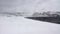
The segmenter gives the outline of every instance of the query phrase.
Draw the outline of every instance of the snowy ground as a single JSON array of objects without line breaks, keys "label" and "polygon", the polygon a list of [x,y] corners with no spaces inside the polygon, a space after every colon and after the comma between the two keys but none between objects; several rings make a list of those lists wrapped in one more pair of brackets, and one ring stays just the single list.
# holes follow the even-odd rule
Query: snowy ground
[{"label": "snowy ground", "polygon": [[56,24],[45,22],[32,20],[31,19],[27,19],[23,17],[19,17],[13,16],[14,17],[9,17],[3,16],[5,17],[1,16],[0,17],[0,34],[60,34],[60,24]]}]

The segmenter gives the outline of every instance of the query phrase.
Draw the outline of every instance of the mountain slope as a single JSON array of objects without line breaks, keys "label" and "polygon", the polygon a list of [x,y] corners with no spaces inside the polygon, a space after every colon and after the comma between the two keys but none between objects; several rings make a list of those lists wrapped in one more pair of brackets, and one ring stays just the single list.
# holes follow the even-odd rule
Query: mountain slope
[{"label": "mountain slope", "polygon": [[60,24],[56,24],[45,22],[33,20],[24,18],[25,17],[20,17],[12,16],[14,17],[9,17],[3,16],[5,17],[1,16],[0,17],[0,34],[60,34]]}]

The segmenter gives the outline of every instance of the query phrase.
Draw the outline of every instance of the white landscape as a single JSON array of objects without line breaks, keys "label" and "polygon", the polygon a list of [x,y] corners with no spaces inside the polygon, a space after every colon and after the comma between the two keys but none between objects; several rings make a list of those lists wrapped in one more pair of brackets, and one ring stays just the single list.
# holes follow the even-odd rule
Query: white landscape
[{"label": "white landscape", "polygon": [[[39,12],[43,12],[46,11],[44,12],[48,11],[52,11],[52,12],[56,11],[60,11],[60,0],[0,0],[0,34],[60,34],[60,24],[57,24],[46,22],[33,20],[25,18],[23,17],[26,17],[30,16],[34,13],[37,12],[41,13]],[[19,15],[14,13],[19,13],[20,12],[25,14],[21,14],[24,16],[22,17],[18,16],[16,15]],[[10,14],[12,16],[9,16]],[[6,16],[7,14],[8,16]],[[6,14],[6,12],[7,12],[7,13]],[[2,17],[2,15],[3,15],[3,16]],[[14,16],[13,17],[13,15],[14,15]]]},{"label": "white landscape", "polygon": [[60,24],[56,24],[52,23],[39,21],[28,19],[27,19],[23,17],[17,17],[19,16],[15,17],[17,16],[8,17],[4,16],[0,16],[0,34],[60,34]]}]

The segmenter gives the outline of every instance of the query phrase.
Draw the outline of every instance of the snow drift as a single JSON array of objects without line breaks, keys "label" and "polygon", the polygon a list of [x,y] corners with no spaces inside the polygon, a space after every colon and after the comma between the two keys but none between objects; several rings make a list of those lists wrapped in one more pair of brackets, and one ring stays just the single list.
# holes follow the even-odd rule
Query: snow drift
[{"label": "snow drift", "polygon": [[60,34],[60,24],[56,24],[45,22],[33,20],[24,18],[25,17],[20,17],[12,16],[14,17],[9,17],[3,16],[5,17],[1,16],[0,17],[0,34]]}]

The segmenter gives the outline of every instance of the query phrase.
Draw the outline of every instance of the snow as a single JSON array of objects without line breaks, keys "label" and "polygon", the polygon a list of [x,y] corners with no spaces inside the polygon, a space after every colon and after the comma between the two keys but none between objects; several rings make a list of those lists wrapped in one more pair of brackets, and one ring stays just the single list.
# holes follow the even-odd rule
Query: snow
[{"label": "snow", "polygon": [[[55,24],[47,22],[38,21],[24,18],[25,17],[19,17],[18,15],[18,17],[11,15],[12,17],[9,16],[9,17],[4,16],[4,13],[2,17],[0,14],[0,34],[60,34],[60,24]],[[0,6],[1,4],[0,9],[0,13],[3,12],[14,12],[12,13],[19,12],[24,12],[27,13],[23,15],[27,15],[26,14],[30,16],[35,12],[39,12],[50,11],[60,11],[60,1],[58,0],[0,0]],[[7,15],[8,15],[8,14],[7,13]]]},{"label": "snow", "polygon": [[0,34],[60,34],[60,24],[56,24],[45,22],[33,20],[24,18],[25,17],[21,17],[11,16],[13,17],[0,16]]}]

